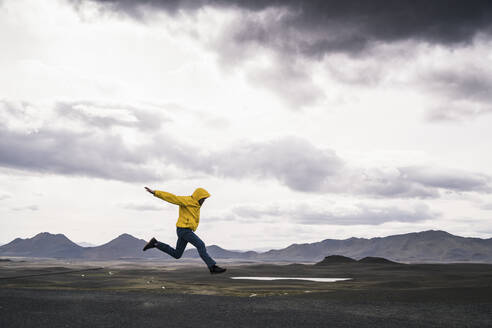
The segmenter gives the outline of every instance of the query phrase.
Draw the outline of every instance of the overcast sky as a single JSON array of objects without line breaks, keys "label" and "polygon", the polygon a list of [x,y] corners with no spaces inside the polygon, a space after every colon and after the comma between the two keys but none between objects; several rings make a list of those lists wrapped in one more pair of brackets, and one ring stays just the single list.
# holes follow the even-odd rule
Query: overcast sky
[{"label": "overcast sky", "polygon": [[207,189],[212,195],[202,209],[198,233],[207,245],[216,244],[229,249],[268,249],[331,238],[372,237],[434,229],[445,230],[456,235],[492,238],[492,4],[488,1],[274,1],[138,1],[45,0],[0,0],[0,244],[42,232],[63,233],[74,241],[102,244],[123,233],[175,243],[177,208],[145,193],[143,186],[189,196],[197,186]]}]

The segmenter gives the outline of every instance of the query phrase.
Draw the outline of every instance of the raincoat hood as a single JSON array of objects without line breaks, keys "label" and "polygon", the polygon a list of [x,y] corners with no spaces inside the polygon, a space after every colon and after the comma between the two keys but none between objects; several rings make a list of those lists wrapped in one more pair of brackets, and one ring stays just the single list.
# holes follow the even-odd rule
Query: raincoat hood
[{"label": "raincoat hood", "polygon": [[201,188],[197,188],[193,193],[191,197],[195,200],[198,201],[203,198],[207,198],[211,196],[210,195],[205,189]]}]

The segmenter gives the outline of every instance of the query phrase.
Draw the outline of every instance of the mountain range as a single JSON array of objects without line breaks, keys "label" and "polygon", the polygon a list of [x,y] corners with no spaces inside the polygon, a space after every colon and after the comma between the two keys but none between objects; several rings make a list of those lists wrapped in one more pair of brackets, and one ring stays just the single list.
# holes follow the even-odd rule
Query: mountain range
[{"label": "mountain range", "polygon": [[[227,250],[215,245],[208,246],[207,250],[213,258],[222,259],[233,259],[253,261],[317,262],[330,255],[341,255],[357,259],[368,257],[383,257],[394,261],[411,263],[420,262],[471,262],[492,263],[492,238],[487,239],[462,237],[450,234],[444,231],[431,230],[427,231],[373,238],[327,239],[314,243],[294,244],[282,249],[274,249],[264,252],[249,251],[245,252]],[[0,247],[0,256],[56,258],[95,260],[138,259],[170,259],[167,255],[154,248],[142,253],[146,240],[136,238],[128,234],[123,234],[103,245],[92,247],[81,247],[62,234],[52,234],[44,231],[31,238],[23,239],[17,238],[7,244]],[[198,252],[192,246],[183,254],[183,258],[198,258]]]}]

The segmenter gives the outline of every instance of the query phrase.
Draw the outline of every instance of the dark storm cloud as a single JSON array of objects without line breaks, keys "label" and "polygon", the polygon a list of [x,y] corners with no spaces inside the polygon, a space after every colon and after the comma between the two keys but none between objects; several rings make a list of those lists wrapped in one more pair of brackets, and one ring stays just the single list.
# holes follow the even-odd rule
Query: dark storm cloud
[{"label": "dark storm cloud", "polygon": [[492,76],[483,71],[483,68],[464,66],[459,69],[438,71],[432,73],[430,80],[430,86],[435,90],[454,98],[462,99],[464,98],[468,100],[490,102],[492,101]]},{"label": "dark storm cloud", "polygon": [[492,177],[479,173],[439,167],[410,166],[395,168],[390,172],[379,169],[362,170],[356,173],[352,183],[356,187],[352,189],[354,193],[359,193],[371,195],[375,197],[402,198],[436,198],[440,196],[439,190],[443,190],[455,192],[469,192],[492,193]]},{"label": "dark storm cloud", "polygon": [[400,169],[404,177],[409,180],[414,181],[423,185],[450,190],[461,191],[476,191],[490,193],[492,192],[492,188],[491,184],[492,180],[489,176],[483,174],[458,170],[438,168],[420,167],[405,167]]},{"label": "dark storm cloud", "polygon": [[487,67],[480,67],[472,65],[462,65],[462,66],[428,72],[420,81],[425,91],[430,93],[437,98],[438,103],[429,113],[428,118],[435,121],[450,120],[457,120],[465,118],[472,117],[488,113],[492,113],[492,74]]},{"label": "dark storm cloud", "polygon": [[408,210],[390,206],[385,207],[362,204],[358,204],[352,209],[313,209],[313,205],[305,203],[306,204],[299,204],[294,207],[272,205],[263,208],[256,206],[241,206],[233,208],[231,218],[238,220],[246,220],[251,222],[251,219],[261,219],[262,221],[269,217],[273,217],[279,219],[303,224],[352,225],[378,225],[387,222],[415,222],[433,219],[439,216],[439,213],[431,211],[427,205],[423,204],[419,204]]},{"label": "dark storm cloud", "polygon": [[[88,133],[77,133],[59,130],[42,130],[29,134],[11,131],[1,128],[0,133],[0,166],[30,171],[70,175],[86,176],[132,182],[154,181],[161,178],[156,169],[171,166],[187,171],[234,179],[275,179],[293,190],[305,192],[322,193],[357,194],[380,198],[436,198],[440,196],[439,190],[491,192],[490,178],[484,175],[472,173],[438,171],[428,168],[409,168],[395,169],[397,173],[389,174],[376,169],[367,170],[347,169],[344,162],[332,151],[317,148],[304,140],[291,137],[263,143],[245,143],[220,151],[206,153],[197,147],[178,142],[169,137],[156,135],[148,144],[131,149],[119,137],[106,134]],[[150,165],[153,161],[159,165]],[[164,144],[160,140],[167,140]]]},{"label": "dark storm cloud", "polygon": [[218,151],[207,153],[195,147],[181,143],[176,143],[172,146],[161,149],[163,155],[172,163],[179,167],[192,171],[196,171],[220,177],[236,179],[275,179],[293,190],[307,192],[322,193],[359,194],[372,197],[397,198],[436,198],[440,196],[438,186],[428,185],[424,180],[416,181],[404,176],[403,172],[395,168],[392,172],[386,172],[379,169],[372,169],[350,168],[333,150],[320,148],[301,138],[295,137],[286,137],[275,140],[262,142],[245,142],[235,144],[231,147]]},{"label": "dark storm cloud", "polygon": [[[32,132],[12,129],[0,122],[0,166],[16,169],[36,172],[93,177],[133,182],[154,181],[163,177],[161,171],[174,168],[193,173],[232,179],[273,179],[293,190],[305,192],[362,195],[378,198],[438,198],[441,190],[459,192],[473,192],[492,193],[492,178],[479,173],[439,168],[410,166],[385,169],[352,167],[330,149],[317,147],[308,141],[297,137],[287,137],[261,142],[243,141],[221,150],[211,150],[205,145],[199,145],[193,140],[178,140],[167,134],[149,129],[144,140],[138,145],[128,146],[124,139],[107,127],[114,125],[123,125],[118,121],[98,121],[97,124],[69,106],[69,114],[60,121],[66,123],[61,127],[53,127],[45,124]],[[4,101],[0,116],[8,121],[11,113],[4,107],[10,104]],[[70,120],[85,124],[86,129],[72,130]],[[130,127],[140,131],[142,122]],[[19,114],[16,119],[30,120]]]},{"label": "dark storm cloud", "polygon": [[331,149],[318,148],[306,140],[296,137],[286,137],[275,140],[262,142],[245,142],[236,144],[226,149],[207,153],[194,146],[176,142],[172,147],[163,148],[167,161],[181,168],[220,177],[239,179],[275,179],[293,190],[306,192],[321,193],[355,194],[378,198],[439,198],[441,190],[456,192],[475,192],[488,193],[492,192],[492,179],[486,175],[468,171],[439,168],[410,166],[394,168],[388,171],[376,168],[363,168],[351,167]]},{"label": "dark storm cloud", "polygon": [[[343,165],[343,161],[331,150],[317,148],[305,140],[297,137],[287,137],[264,142],[242,142],[225,149],[217,151],[207,152],[201,148],[191,144],[177,141],[167,142],[163,145],[155,148],[155,153],[164,158],[171,164],[184,169],[220,177],[239,179],[252,178],[256,179],[275,178],[292,189],[302,191],[320,191],[324,179],[336,175],[338,171]],[[167,138],[163,136],[155,136],[156,143]]]},{"label": "dark storm cloud", "polygon": [[[11,120],[28,127],[33,117],[32,112],[38,112],[35,104],[11,102],[3,100],[0,104],[0,116],[4,121],[0,123],[0,166],[20,170],[43,173],[92,177],[131,182],[141,182],[154,181],[163,177],[159,172],[171,161],[180,159],[187,148],[178,146],[168,135],[160,138],[154,133],[165,119],[161,114],[148,112],[132,106],[122,105],[103,105],[89,101],[68,103],[60,102],[55,105],[54,111],[61,126],[55,126],[44,124],[32,131],[11,128],[7,125]],[[111,131],[113,126],[122,126],[145,131],[148,137],[140,145],[130,147],[121,136]],[[111,112],[115,110],[127,110],[129,115],[133,120],[128,121],[115,115],[108,117],[99,114],[105,110]],[[83,106],[96,107],[90,114],[83,110]],[[156,167],[154,162],[159,160],[164,164]],[[80,127],[73,129],[74,121]],[[39,116],[33,120],[39,121]]]},{"label": "dark storm cloud", "polygon": [[295,60],[279,59],[273,65],[273,63],[267,68],[250,69],[246,74],[249,81],[254,85],[264,87],[275,94],[279,95],[279,99],[285,104],[293,109],[301,109],[305,106],[313,105],[324,98],[324,91],[314,83],[309,74],[302,65],[296,65]]},{"label": "dark storm cloud", "polygon": [[[157,9],[172,15],[187,13],[193,14],[205,7],[240,10],[240,15],[217,31],[204,37],[205,42],[217,53],[220,67],[224,69],[244,69],[247,80],[253,85],[271,92],[293,110],[322,102],[329,93],[312,79],[312,75],[301,63],[320,60],[326,55],[341,53],[352,59],[377,58],[377,63],[371,67],[355,69],[328,63],[325,68],[327,75],[339,82],[368,85],[381,80],[383,75],[389,74],[382,67],[394,60],[391,53],[388,58],[380,46],[402,41],[412,41],[443,45],[451,48],[471,44],[476,35],[492,35],[492,2],[485,0],[375,0],[371,1],[357,0],[259,0],[255,1],[225,0],[144,0],[140,1],[122,0],[95,0],[108,10],[126,14],[144,22]],[[492,106],[484,100],[490,80],[481,80],[466,74],[438,73],[423,85],[436,90],[432,97],[444,96],[431,110],[428,118],[434,121],[456,119],[492,112]],[[272,55],[273,60],[258,67],[248,65],[256,58],[265,53]],[[398,54],[399,59],[408,56],[409,46],[405,46],[404,54]],[[196,26],[193,35],[201,35],[200,26]],[[87,0],[71,0],[79,3]]]},{"label": "dark storm cloud", "polygon": [[69,175],[87,176],[126,181],[148,181],[157,179],[158,175],[143,166],[149,158],[145,153],[133,151],[127,148],[120,137],[86,132],[80,133],[63,130],[40,129],[36,132],[28,133],[19,132],[10,130],[0,124],[0,165],[5,167],[36,172]]},{"label": "dark storm cloud", "polygon": [[[88,115],[77,105],[90,103],[86,101],[75,104],[59,103],[55,107],[55,112],[62,115],[63,127],[52,127],[46,124],[32,132],[14,130],[0,123],[0,166],[37,172],[87,176],[125,181],[148,181],[158,179],[157,170],[168,167],[173,167],[190,172],[234,179],[274,179],[294,190],[313,192],[323,191],[325,181],[330,178],[339,179],[340,171],[346,164],[331,150],[318,148],[302,138],[290,137],[264,142],[243,142],[221,150],[207,151],[206,145],[197,145],[193,140],[178,140],[166,134],[150,130],[142,144],[129,147],[122,138],[107,127],[115,126],[127,126],[126,122],[119,119]],[[16,119],[28,124],[31,117],[20,113],[27,107],[4,101],[0,112],[7,122],[13,117],[10,109],[15,108]],[[70,129],[73,121],[82,126],[82,131]],[[131,127],[135,129],[142,129],[138,122]]]},{"label": "dark storm cloud", "polygon": [[214,154],[210,157],[210,161],[214,168],[215,174],[220,176],[241,178],[246,177],[268,178],[273,177],[294,190],[307,191],[319,191],[325,178],[336,175],[339,169],[343,166],[343,162],[332,150],[318,149],[305,140],[295,137],[288,137],[268,142],[238,144],[231,148]]},{"label": "dark storm cloud", "polygon": [[[400,169],[395,168],[390,172],[376,168],[369,169],[355,169],[350,173],[354,176],[347,180],[345,185],[342,184],[350,193],[367,195],[378,198],[418,198],[422,199],[431,198],[438,198],[440,195],[438,188],[424,183],[407,178]],[[336,189],[336,186],[329,186]]]},{"label": "dark storm cloud", "polygon": [[[435,0],[431,1],[421,0],[375,0],[371,1],[355,0],[340,1],[336,0],[292,0],[238,1],[213,0],[193,1],[145,0],[141,1],[119,0],[98,0],[113,10],[117,10],[135,17],[141,17],[145,8],[160,9],[173,14],[181,10],[195,10],[205,6],[241,8],[245,11],[244,20],[236,22],[236,29],[232,31],[235,40],[240,43],[254,42],[264,44],[291,53],[301,53],[308,56],[318,56],[328,52],[339,51],[358,54],[373,42],[390,42],[413,39],[426,41],[431,43],[450,44],[467,43],[478,32],[489,32],[492,20],[492,2],[484,0]],[[264,11],[273,8],[278,8],[288,12],[273,19],[266,20],[246,14]]]}]

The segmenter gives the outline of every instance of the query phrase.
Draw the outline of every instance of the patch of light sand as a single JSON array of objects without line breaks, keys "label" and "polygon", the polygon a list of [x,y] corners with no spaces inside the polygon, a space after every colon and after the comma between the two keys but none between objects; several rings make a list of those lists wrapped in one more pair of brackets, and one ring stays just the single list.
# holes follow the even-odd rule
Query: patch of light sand
[{"label": "patch of light sand", "polygon": [[351,278],[322,278],[300,277],[231,277],[231,279],[237,279],[258,280],[268,281],[273,280],[303,280],[319,282],[333,282],[349,280],[353,279]]}]

